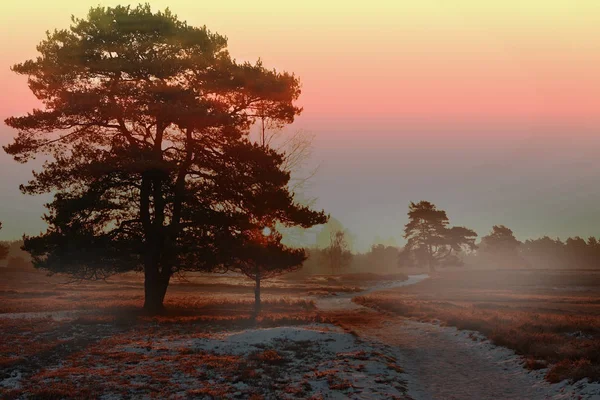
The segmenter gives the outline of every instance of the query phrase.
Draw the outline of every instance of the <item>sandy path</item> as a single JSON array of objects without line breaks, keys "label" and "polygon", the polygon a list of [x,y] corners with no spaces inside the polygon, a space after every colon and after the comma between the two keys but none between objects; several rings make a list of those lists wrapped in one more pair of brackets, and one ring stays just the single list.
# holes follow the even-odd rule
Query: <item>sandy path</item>
[{"label": "sandy path", "polygon": [[393,317],[382,326],[362,326],[354,330],[362,337],[392,345],[396,350],[398,359],[408,376],[409,393],[415,400],[424,399],[476,399],[480,400],[493,399],[512,399],[516,400],[535,399],[566,399],[577,398],[572,391],[573,387],[565,387],[565,392],[561,392],[562,385],[551,385],[543,380],[543,374],[529,373],[519,365],[520,358],[508,349],[495,346],[486,341],[475,341],[469,338],[467,332],[460,332],[453,328],[442,327],[437,325],[407,320],[399,317]]},{"label": "sandy path", "polygon": [[351,301],[353,297],[364,295],[371,293],[375,291],[388,289],[406,286],[415,284],[429,277],[426,273],[421,275],[411,275],[406,281],[393,281],[379,284],[360,292],[348,293],[340,293],[336,295],[316,298],[315,301],[317,308],[327,311],[336,311],[358,309],[365,308]]},{"label": "sandy path", "polygon": [[[543,380],[543,372],[527,372],[520,364],[520,357],[508,349],[495,346],[477,334],[478,340],[473,340],[466,331],[459,331],[454,328],[418,322],[399,317],[390,316],[383,324],[373,324],[353,325],[352,329],[362,337],[389,345],[395,349],[399,362],[403,367],[407,375],[409,394],[414,400],[438,399],[442,400],[475,399],[479,400],[496,399],[532,400],[543,399],[600,399],[600,385],[589,385],[581,384],[579,388],[564,384],[552,385]],[[329,311],[352,310],[363,313],[375,313],[376,311],[365,308],[351,302],[352,297],[369,293],[383,288],[375,287],[363,292],[331,298],[323,298],[316,302],[318,307]],[[422,281],[427,275],[410,276],[408,281],[400,282],[390,287],[401,287]]]}]

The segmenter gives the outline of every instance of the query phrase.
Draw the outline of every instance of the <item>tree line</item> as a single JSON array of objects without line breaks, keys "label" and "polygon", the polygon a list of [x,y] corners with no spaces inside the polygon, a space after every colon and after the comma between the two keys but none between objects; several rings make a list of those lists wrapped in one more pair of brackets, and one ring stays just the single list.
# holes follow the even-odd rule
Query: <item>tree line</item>
[{"label": "tree line", "polygon": [[404,238],[408,241],[404,247],[387,246],[382,244],[375,244],[366,253],[352,253],[348,239],[350,233],[338,224],[330,233],[331,239],[326,247],[311,249],[305,265],[307,270],[317,273],[364,272],[370,271],[389,272],[395,267],[406,268],[412,267],[423,268],[433,271],[439,268],[468,266],[475,268],[516,269],[600,269],[600,240],[594,237],[586,239],[579,237],[571,237],[563,241],[546,236],[535,239],[528,239],[522,242],[517,239],[511,229],[503,225],[495,225],[489,233],[476,242],[478,236],[474,230],[464,227],[450,226],[447,214],[432,203],[427,201],[409,203],[408,221],[404,229]]},{"label": "tree line", "polygon": [[547,236],[535,239],[529,239],[522,242],[516,239],[511,230],[504,226],[494,226],[491,233],[482,239],[482,251],[477,254],[475,258],[468,261],[476,263],[486,263],[499,268],[532,268],[555,269],[600,269],[600,241],[594,237],[584,239],[578,236],[570,237],[563,241],[558,238],[553,239]]}]

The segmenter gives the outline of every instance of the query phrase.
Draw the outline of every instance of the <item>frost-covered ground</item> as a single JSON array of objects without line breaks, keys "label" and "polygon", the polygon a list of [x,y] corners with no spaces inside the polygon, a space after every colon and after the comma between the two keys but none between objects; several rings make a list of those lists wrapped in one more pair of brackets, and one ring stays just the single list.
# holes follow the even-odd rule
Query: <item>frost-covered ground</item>
[{"label": "frost-covered ground", "polygon": [[333,325],[325,324],[232,331],[187,333],[181,335],[148,331],[116,334],[77,354],[55,362],[36,375],[24,381],[22,372],[17,369],[0,381],[0,389],[6,397],[27,398],[29,394],[73,397],[99,397],[107,399],[155,397],[166,398],[263,398],[271,399],[302,398],[377,399],[406,398],[406,388],[402,370],[389,347],[363,341]]},{"label": "frost-covered ground", "polygon": [[[317,299],[316,303],[325,316],[344,315],[349,324],[344,324],[345,330],[332,324],[305,322],[324,319],[314,317],[315,310],[294,311],[295,304],[274,305],[268,327],[250,328],[245,316],[233,313],[225,315],[223,306],[205,314],[203,321],[184,316],[166,320],[102,320],[103,315],[62,312],[47,314],[22,313],[0,321],[4,341],[0,343],[0,398],[101,398],[109,400],[124,398],[248,398],[283,399],[287,398],[444,399],[600,399],[600,384],[586,382],[550,384],[544,381],[544,370],[529,372],[522,367],[523,360],[510,350],[494,345],[477,333],[380,313],[353,303],[352,297],[383,289],[410,285],[426,279],[427,275],[417,275],[405,280],[376,285],[360,293],[342,293]],[[216,315],[232,319],[224,322],[213,319]],[[281,320],[296,321],[289,324],[272,318],[279,313]],[[230,308],[241,309],[245,304],[235,302]]]},{"label": "frost-covered ground", "polygon": [[32,312],[10,313],[0,313],[0,321],[4,319],[39,319],[50,318],[57,321],[67,320],[78,316],[82,314],[88,314],[91,312],[88,310],[66,310],[62,311],[52,311]]},{"label": "frost-covered ground", "polygon": [[396,357],[407,373],[409,395],[416,400],[423,399],[512,399],[516,400],[533,399],[600,399],[600,383],[590,383],[585,380],[571,384],[566,381],[556,384],[551,384],[544,380],[545,370],[529,371],[523,368],[523,359],[507,348],[495,346],[477,332],[469,331],[460,331],[455,328],[409,320],[399,317],[393,317],[381,326],[366,326],[355,330],[363,337],[383,342],[396,349]]}]

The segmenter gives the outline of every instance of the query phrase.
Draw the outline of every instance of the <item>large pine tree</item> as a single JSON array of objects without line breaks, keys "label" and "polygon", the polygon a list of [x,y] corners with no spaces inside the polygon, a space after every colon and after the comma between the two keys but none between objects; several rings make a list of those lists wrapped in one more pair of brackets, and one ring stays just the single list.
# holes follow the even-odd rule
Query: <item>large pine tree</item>
[{"label": "large pine tree", "polygon": [[282,168],[283,154],[248,141],[247,132],[257,118],[267,117],[281,124],[291,123],[301,110],[295,103],[301,91],[296,76],[265,69],[261,63],[237,63],[228,55],[226,38],[202,28],[190,26],[168,11],[154,13],[147,4],[134,7],[93,7],[85,19],[74,19],[70,29],[51,31],[38,47],[39,57],[14,66],[12,70],[29,78],[29,87],[44,106],[26,115],[7,119],[5,123],[19,131],[15,140],[4,149],[21,163],[43,154],[50,159],[21,190],[30,194],[54,193],[54,200],[47,205],[49,212],[44,217],[50,227],[43,235],[25,238],[24,248],[32,254],[35,266],[85,279],[97,279],[125,271],[143,271],[145,276],[145,308],[153,312],[161,309],[170,278],[177,270],[208,271],[234,264],[229,246],[243,239],[243,232],[254,228],[256,209],[285,225],[309,226],[324,221],[325,215],[297,204],[288,189],[289,173]]}]

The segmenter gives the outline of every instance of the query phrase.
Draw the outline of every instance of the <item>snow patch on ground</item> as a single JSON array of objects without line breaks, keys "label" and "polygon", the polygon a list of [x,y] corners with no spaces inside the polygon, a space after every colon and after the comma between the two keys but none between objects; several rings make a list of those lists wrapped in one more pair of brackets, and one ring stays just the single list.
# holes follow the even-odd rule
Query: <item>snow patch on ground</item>
[{"label": "snow patch on ground", "polygon": [[[155,339],[150,346],[142,342],[137,347],[134,342],[113,350],[143,354],[151,358],[153,353],[167,354],[184,349],[197,353],[240,356],[250,360],[254,357],[269,354],[282,358],[281,365],[268,367],[269,361],[256,364],[260,367],[255,372],[260,377],[245,381],[235,377],[225,377],[221,374],[211,375],[208,370],[208,384],[227,384],[231,387],[226,397],[247,397],[258,388],[269,387],[267,398],[297,398],[300,388],[302,398],[321,396],[336,399],[372,399],[405,398],[406,387],[401,366],[397,363],[392,351],[385,345],[366,342],[333,325],[322,324],[298,327],[280,327],[265,329],[253,329],[235,332],[227,332],[199,337],[177,339],[173,338]],[[175,374],[171,380],[185,391],[197,389],[199,384],[183,374]]]},{"label": "snow patch on ground", "polygon": [[0,381],[0,388],[4,389],[5,390],[9,390],[20,389],[21,387],[21,381],[22,375],[21,371],[15,370],[11,372],[10,376],[7,377]]},{"label": "snow patch on ground", "polygon": [[0,320],[5,319],[38,319],[51,318],[57,321],[61,321],[75,318],[84,313],[93,313],[89,310],[67,310],[65,311],[59,311],[37,312],[10,313],[0,313]]}]

